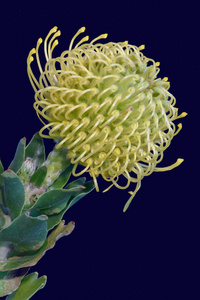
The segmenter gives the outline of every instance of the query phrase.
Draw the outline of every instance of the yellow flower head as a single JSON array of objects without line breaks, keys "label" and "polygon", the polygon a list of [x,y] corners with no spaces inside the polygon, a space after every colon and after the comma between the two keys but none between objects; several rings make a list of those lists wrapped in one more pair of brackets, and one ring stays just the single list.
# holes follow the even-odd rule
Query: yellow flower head
[{"label": "yellow flower head", "polygon": [[[44,50],[46,61],[44,70],[41,65],[38,52],[42,39],[38,40],[36,48],[30,51],[27,61],[27,66],[29,78],[35,92],[35,100],[34,107],[40,120],[44,125],[40,131],[42,137],[51,138],[57,141],[56,148],[66,147],[68,151],[68,157],[74,165],[73,175],[78,176],[87,171],[92,177],[97,191],[99,190],[96,178],[100,175],[107,181],[111,182],[111,186],[107,190],[114,185],[119,188],[124,189],[128,188],[131,182],[135,183],[135,189],[125,206],[124,211],[126,210],[134,196],[140,187],[141,180],[155,171],[167,171],[177,166],[184,160],[180,159],[173,165],[159,169],[157,165],[163,158],[163,152],[169,146],[172,139],[181,129],[183,125],[179,124],[177,130],[173,121],[186,115],[186,112],[178,116],[178,109],[174,107],[176,99],[168,90],[170,86],[167,78],[157,78],[159,64],[143,55],[144,46],[137,47],[130,44],[126,41],[117,43],[111,42],[102,44],[97,41],[106,38],[108,34],[102,34],[87,44],[89,37],[84,37],[74,48],[74,40],[81,33],[85,31],[84,27],[79,30],[72,39],[68,50],[64,51],[59,57],[52,58],[52,51],[58,43],[57,37],[61,34],[55,26],[47,36],[44,42]],[[33,54],[36,55],[37,64],[41,74],[38,81],[34,75],[30,65],[33,60]],[[127,179],[127,185],[119,186],[118,179],[121,174]],[[76,173],[78,164],[84,167],[80,172]],[[48,130],[48,135],[43,133]]]}]

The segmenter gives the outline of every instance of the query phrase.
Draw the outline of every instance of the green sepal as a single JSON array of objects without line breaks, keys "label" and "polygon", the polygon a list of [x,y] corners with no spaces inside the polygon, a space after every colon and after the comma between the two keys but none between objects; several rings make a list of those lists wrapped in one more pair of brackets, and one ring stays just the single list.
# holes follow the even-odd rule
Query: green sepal
[{"label": "green sepal", "polygon": [[39,187],[41,186],[44,181],[47,174],[47,167],[45,166],[41,166],[43,167],[38,168],[32,176],[31,175],[30,181],[34,186]]},{"label": "green sepal", "polygon": [[0,232],[0,241],[8,241],[14,244],[14,246],[18,251],[25,252],[36,250],[40,248],[43,244],[46,238],[47,234],[47,221],[48,217],[47,216],[43,216],[33,217],[29,215],[31,214],[27,211],[14,220],[11,224]]},{"label": "green sepal", "polygon": [[4,207],[8,208],[10,217],[13,220],[18,217],[21,213],[25,202],[25,191],[24,186],[21,181],[19,177],[11,170],[7,170],[1,175],[3,179],[3,203]]},{"label": "green sepal", "polygon": [[67,204],[68,201],[73,194],[78,193],[76,192],[80,190],[80,186],[69,190],[58,189],[49,191],[41,195],[37,201],[31,209],[30,212],[32,216],[36,216],[39,214],[45,214],[49,216],[55,214],[56,214],[63,210]]},{"label": "green sepal", "polygon": [[35,272],[28,275],[23,278],[20,285],[18,289],[10,295],[6,297],[6,300],[27,300],[31,298],[34,294],[45,286],[47,279],[47,278],[45,275],[41,277],[38,278],[38,274],[39,273]]},{"label": "green sepal", "polygon": [[75,227],[74,222],[70,222],[66,225],[64,225],[64,221],[61,221],[53,230],[47,238],[41,248],[35,251],[27,253],[27,255],[22,256],[24,255],[19,254],[19,255],[15,254],[14,256],[10,257],[5,261],[0,261],[0,270],[2,271],[13,270],[18,269],[24,267],[28,267],[36,265],[38,261],[42,258],[46,251],[53,248],[54,247],[57,240],[62,237],[68,235],[73,231],[74,227]]},{"label": "green sepal", "polygon": [[83,197],[87,194],[91,192],[94,188],[94,185],[92,180],[81,185],[82,186],[80,190],[75,194],[71,196],[66,206],[60,213],[50,216],[49,217],[47,221],[47,230],[51,230],[55,226],[60,223],[61,219],[62,221],[63,216],[67,210],[77,202]]},{"label": "green sepal", "polygon": [[63,188],[67,183],[71,175],[72,169],[73,169],[73,165],[72,164],[66,168],[59,176],[49,188],[48,188],[49,190],[54,189]]},{"label": "green sepal", "polygon": [[16,150],[14,158],[8,168],[9,169],[13,170],[16,174],[19,171],[24,161],[25,155],[26,138],[22,138],[19,142]]},{"label": "green sepal", "polygon": [[[0,297],[2,297],[10,294],[18,288],[23,278],[27,273],[29,269],[29,268],[25,267],[27,268],[23,268],[16,270],[0,272]],[[9,297],[5,298],[8,299],[8,298]]]},{"label": "green sepal", "polygon": [[40,136],[39,133],[36,133],[32,138],[30,142],[25,149],[25,158],[29,157],[36,161],[36,165],[39,166],[45,161],[45,149],[43,140]]}]

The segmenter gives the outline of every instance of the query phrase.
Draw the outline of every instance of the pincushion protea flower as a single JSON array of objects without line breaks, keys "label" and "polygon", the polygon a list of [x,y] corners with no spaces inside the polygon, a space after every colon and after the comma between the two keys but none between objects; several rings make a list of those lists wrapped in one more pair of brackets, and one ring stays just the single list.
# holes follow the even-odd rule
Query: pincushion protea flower
[{"label": "pincushion protea flower", "polygon": [[[27,61],[28,76],[35,92],[35,100],[34,107],[40,120],[44,125],[40,131],[42,137],[51,138],[57,141],[57,149],[65,146],[68,150],[68,157],[74,165],[73,175],[78,176],[87,171],[93,178],[97,192],[99,190],[96,178],[100,175],[111,184],[107,190],[114,185],[121,189],[127,189],[131,183],[135,183],[135,189],[125,206],[123,211],[127,209],[134,196],[140,187],[141,180],[155,171],[166,171],[178,166],[184,159],[178,159],[173,165],[163,168],[158,168],[157,164],[162,161],[164,150],[170,145],[172,138],[181,130],[182,125],[178,123],[178,130],[173,122],[177,119],[186,116],[186,112],[178,115],[178,109],[174,107],[176,101],[174,96],[168,91],[170,85],[167,78],[157,78],[159,64],[143,55],[141,51],[145,45],[138,47],[131,45],[126,41],[117,43],[111,42],[103,44],[96,42],[100,39],[105,39],[108,34],[102,34],[87,44],[89,37],[85,37],[73,48],[75,38],[86,29],[82,27],[72,39],[68,50],[64,51],[59,57],[52,58],[52,53],[58,42],[57,37],[61,34],[55,26],[48,34],[44,42],[44,50],[46,61],[44,71],[41,65],[39,55],[39,47],[42,42],[41,37],[38,41],[36,48],[30,51]],[[31,66],[32,58],[35,53],[40,74],[38,81],[34,75]],[[127,179],[127,184],[123,187],[117,182],[121,174]],[[76,173],[78,164],[85,168]],[[48,134],[43,134],[47,128]]]}]

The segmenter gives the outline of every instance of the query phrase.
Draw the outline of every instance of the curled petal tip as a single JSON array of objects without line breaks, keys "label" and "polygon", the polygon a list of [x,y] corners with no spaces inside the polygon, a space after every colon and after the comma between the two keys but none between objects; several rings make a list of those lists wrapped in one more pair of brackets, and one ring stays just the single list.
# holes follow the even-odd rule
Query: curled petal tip
[{"label": "curled petal tip", "polygon": [[168,81],[168,77],[164,77],[163,80],[164,81],[168,82],[166,81]]},{"label": "curled petal tip", "polygon": [[84,26],[80,28],[79,32],[82,33],[86,30],[86,26],[85,28]]},{"label": "curled petal tip", "polygon": [[187,116],[189,114],[185,112],[181,113],[177,118],[178,119],[179,118],[183,118]]},{"label": "curled petal tip", "polygon": [[179,165],[185,160],[181,158],[180,158],[178,159],[177,160],[177,165]]},{"label": "curled petal tip", "polygon": [[145,45],[141,45],[139,48],[139,50],[144,50],[145,49]]}]

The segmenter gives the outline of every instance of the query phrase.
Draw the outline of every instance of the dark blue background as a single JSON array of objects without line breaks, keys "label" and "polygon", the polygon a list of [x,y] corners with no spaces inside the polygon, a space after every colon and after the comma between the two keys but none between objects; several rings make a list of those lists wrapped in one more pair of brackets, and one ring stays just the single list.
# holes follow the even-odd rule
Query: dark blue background
[{"label": "dark blue background", "polygon": [[[59,240],[55,248],[46,253],[42,260],[30,270],[38,271],[40,276],[45,274],[49,277],[46,287],[35,295],[32,299],[85,300],[131,300],[196,299],[200,296],[197,287],[197,242],[199,238],[199,232],[197,200],[199,200],[198,186],[199,144],[199,57],[199,25],[198,9],[195,5],[195,1],[92,1],[49,1],[30,1],[4,2],[1,23],[1,69],[0,101],[1,105],[0,124],[1,137],[0,154],[6,168],[14,154],[17,143],[24,135],[29,141],[33,134],[42,127],[33,109],[34,95],[26,73],[26,60],[29,50],[34,47],[39,36],[44,38],[50,29],[56,25],[61,29],[62,35],[59,39],[57,54],[67,49],[73,34],[84,25],[91,39],[102,33],[108,33],[108,41],[127,41],[138,46],[145,44],[144,54],[161,63],[160,77],[168,76],[171,83],[170,92],[175,95],[180,112],[187,111],[189,116],[182,120],[183,129],[174,139],[170,148],[166,150],[162,166],[166,166],[175,162],[177,158],[185,158],[184,163],[173,171],[153,174],[142,181],[142,186],[126,213],[121,212],[128,197],[127,192],[114,188],[105,194],[93,192],[68,211],[65,217],[66,222],[73,220],[77,223],[74,232],[68,237]],[[53,141],[46,141],[47,150],[52,149]],[[102,190],[107,186],[100,178],[99,183]]]}]

